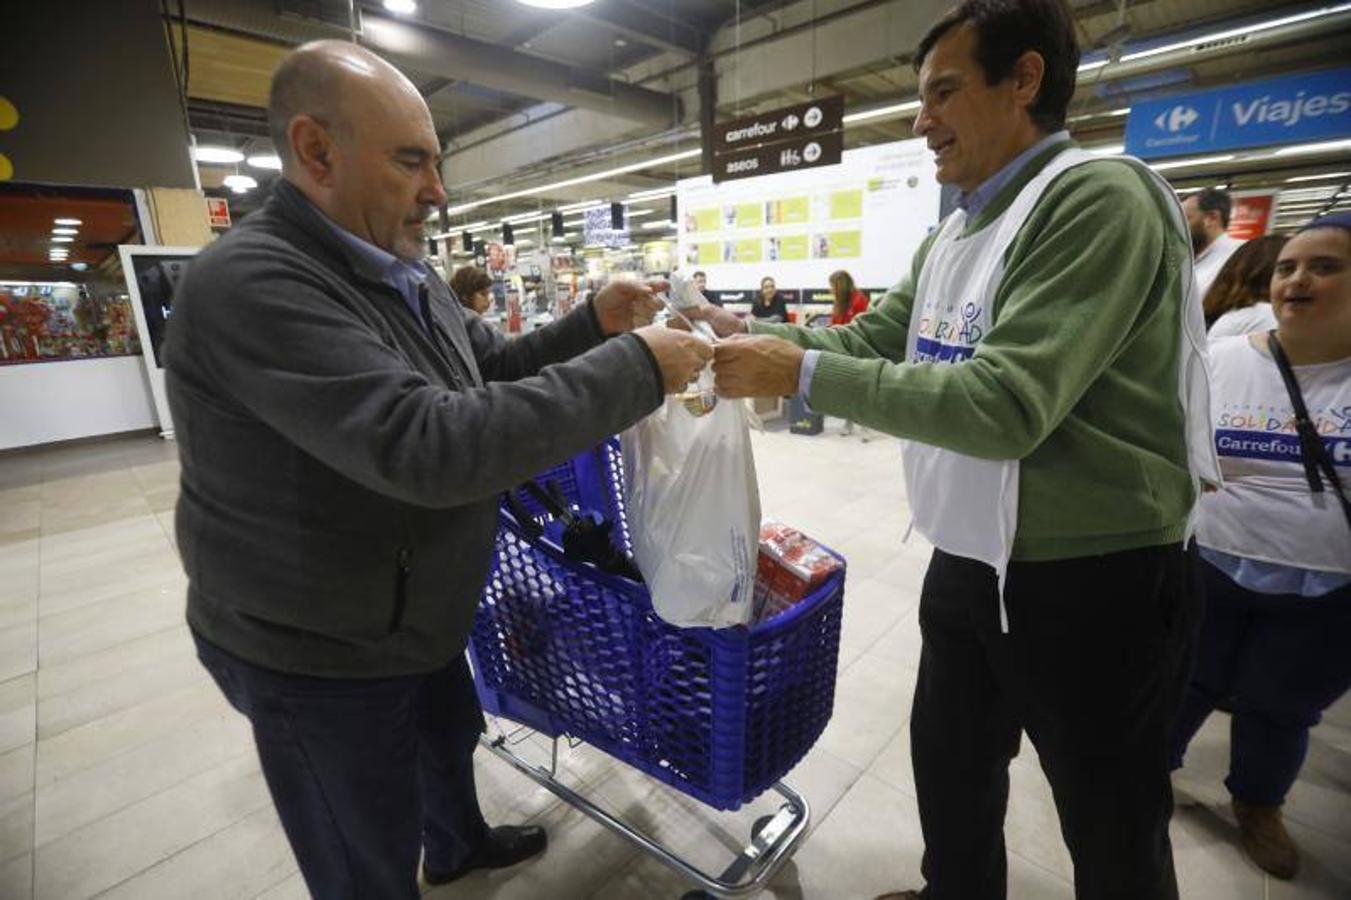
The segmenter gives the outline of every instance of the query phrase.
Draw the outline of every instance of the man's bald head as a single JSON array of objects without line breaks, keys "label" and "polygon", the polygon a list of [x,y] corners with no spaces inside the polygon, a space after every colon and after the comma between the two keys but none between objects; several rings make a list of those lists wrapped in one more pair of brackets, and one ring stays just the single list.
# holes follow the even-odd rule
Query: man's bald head
[{"label": "man's bald head", "polygon": [[425,100],[402,73],[366,49],[336,40],[306,44],[286,55],[273,78],[269,107],[269,127],[283,164],[283,177],[330,219],[354,235],[403,259],[417,259],[425,252],[424,223],[431,211],[447,200],[440,173],[441,145]]},{"label": "man's bald head", "polygon": [[274,74],[269,93],[268,125],[271,138],[285,168],[293,159],[289,133],[289,124],[297,115],[308,115],[336,136],[348,137],[361,111],[352,108],[381,90],[410,91],[417,96],[416,90],[401,72],[372,52],[352,43],[334,40],[323,40],[305,44],[286,54]]}]

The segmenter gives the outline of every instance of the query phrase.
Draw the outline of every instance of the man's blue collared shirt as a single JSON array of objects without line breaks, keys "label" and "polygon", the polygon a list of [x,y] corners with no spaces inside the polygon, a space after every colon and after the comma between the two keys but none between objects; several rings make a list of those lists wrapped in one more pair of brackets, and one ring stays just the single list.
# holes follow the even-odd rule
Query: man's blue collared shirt
[{"label": "man's blue collared shirt", "polygon": [[969,220],[978,215],[1017,175],[1032,159],[1056,143],[1070,140],[1069,132],[1062,130],[1045,137],[1025,150],[970,192],[961,192],[956,201],[957,207],[965,211]]},{"label": "man's blue collared shirt", "polygon": [[419,299],[419,289],[426,281],[427,273],[422,263],[403,260],[348,231],[321,212],[325,221],[344,244],[376,271],[383,273],[381,282],[398,292],[418,322],[426,329],[430,324],[424,320]]}]

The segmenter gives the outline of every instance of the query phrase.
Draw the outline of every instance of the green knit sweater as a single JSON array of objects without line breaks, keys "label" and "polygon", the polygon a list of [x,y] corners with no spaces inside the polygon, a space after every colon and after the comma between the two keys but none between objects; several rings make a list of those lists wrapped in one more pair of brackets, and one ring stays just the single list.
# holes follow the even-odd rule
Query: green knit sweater
[{"label": "green knit sweater", "polygon": [[[846,418],[884,432],[984,458],[1021,460],[1019,510],[1013,559],[1049,561],[1180,541],[1195,497],[1185,450],[1184,418],[1177,387],[1181,323],[1179,271],[1191,249],[1170,226],[1166,208],[1145,173],[1121,161],[1103,160],[1079,165],[1051,181],[1008,249],[992,312],[993,324],[970,359],[959,364],[905,363],[906,340],[916,287],[933,235],[915,253],[909,274],[868,311],[841,328],[811,329],[789,325],[755,325],[753,331],[782,337],[821,353],[807,399],[816,411]],[[967,235],[987,227],[1046,163],[1071,144],[1055,145],[1033,160],[966,228]]]}]

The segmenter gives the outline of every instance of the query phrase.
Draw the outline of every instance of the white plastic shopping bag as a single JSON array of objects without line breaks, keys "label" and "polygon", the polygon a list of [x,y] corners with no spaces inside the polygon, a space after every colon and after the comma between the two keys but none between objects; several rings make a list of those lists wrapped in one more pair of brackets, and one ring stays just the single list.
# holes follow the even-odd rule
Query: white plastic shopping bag
[{"label": "white plastic shopping bag", "polygon": [[664,620],[674,625],[724,627],[748,623],[752,616],[760,520],[758,487],[744,403],[718,400],[711,393],[711,373],[706,369],[700,380],[702,389],[669,398],[658,410],[621,435],[627,496],[627,519],[636,562],[651,593],[655,610]]}]

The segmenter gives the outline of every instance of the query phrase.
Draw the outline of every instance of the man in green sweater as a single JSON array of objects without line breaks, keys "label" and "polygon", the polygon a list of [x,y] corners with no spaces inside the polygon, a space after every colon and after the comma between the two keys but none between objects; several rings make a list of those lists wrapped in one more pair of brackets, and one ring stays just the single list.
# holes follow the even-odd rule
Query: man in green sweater
[{"label": "man in green sweater", "polygon": [[728,397],[802,394],[814,409],[905,438],[905,479],[915,527],[936,546],[919,603],[923,646],[910,726],[924,843],[925,890],[887,896],[967,900],[1005,897],[1006,863],[1002,829],[1008,794],[1008,766],[1026,730],[1052,786],[1080,898],[1177,898],[1168,828],[1171,806],[1166,740],[1186,677],[1201,603],[1185,541],[1198,476],[1215,472],[1203,415],[1205,372],[1196,337],[1204,331],[1191,287],[1190,251],[1180,210],[1168,186],[1137,162],[1090,157],[1062,129],[1079,59],[1072,21],[1059,0],[967,0],[931,28],[916,51],[922,106],[914,128],[936,154],[939,181],[960,187],[959,207],[924,241],[899,285],[848,326],[819,330],[786,325],[745,325],[724,310],[701,312],[724,337],[715,354],[718,392]]}]

